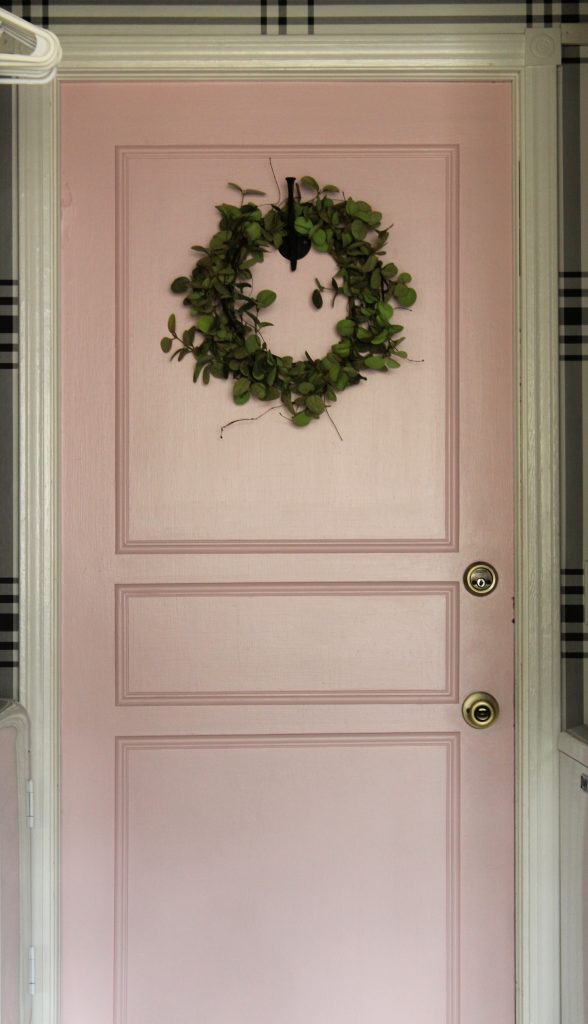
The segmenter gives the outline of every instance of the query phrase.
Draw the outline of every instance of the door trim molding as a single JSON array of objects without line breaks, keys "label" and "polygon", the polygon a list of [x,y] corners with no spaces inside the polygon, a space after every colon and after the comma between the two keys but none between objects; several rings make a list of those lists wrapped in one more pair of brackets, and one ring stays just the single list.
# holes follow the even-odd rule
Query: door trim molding
[{"label": "door trim molding", "polygon": [[[59,33],[65,56],[58,75],[61,80],[218,79],[310,79],[314,78],[500,80],[512,81],[515,105],[515,152],[520,163],[520,184],[515,184],[519,225],[514,243],[520,271],[517,291],[515,412],[517,448],[516,534],[517,538],[516,690],[517,860],[517,1024],[555,1024],[560,1020],[559,952],[558,740],[560,725],[559,600],[559,521],[557,299],[557,68],[560,58],[559,31],[516,27],[512,31],[464,33],[396,33],[393,37],[238,37],[232,39],[169,34],[155,38],[137,30],[84,36],[70,32]],[[39,826],[33,832],[34,940],[40,951],[33,1024],[58,1024],[59,738],[59,451],[58,150],[58,87],[54,84],[19,91],[19,192],[21,328],[20,529],[22,699],[32,721],[32,769],[38,789]]]}]

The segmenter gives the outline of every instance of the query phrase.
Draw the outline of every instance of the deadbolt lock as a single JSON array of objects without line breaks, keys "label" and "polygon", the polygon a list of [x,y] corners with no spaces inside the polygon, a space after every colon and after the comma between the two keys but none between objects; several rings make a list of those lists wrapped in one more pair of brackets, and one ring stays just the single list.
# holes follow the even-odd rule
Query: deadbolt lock
[{"label": "deadbolt lock", "polygon": [[497,701],[491,694],[484,692],[474,692],[465,699],[462,706],[462,713],[467,724],[474,728],[479,729],[487,728],[495,722],[499,713],[499,706]]},{"label": "deadbolt lock", "polygon": [[463,577],[465,586],[469,593],[479,596],[484,596],[492,592],[496,587],[498,580],[498,575],[496,569],[488,563],[480,563],[472,563],[466,570]]}]

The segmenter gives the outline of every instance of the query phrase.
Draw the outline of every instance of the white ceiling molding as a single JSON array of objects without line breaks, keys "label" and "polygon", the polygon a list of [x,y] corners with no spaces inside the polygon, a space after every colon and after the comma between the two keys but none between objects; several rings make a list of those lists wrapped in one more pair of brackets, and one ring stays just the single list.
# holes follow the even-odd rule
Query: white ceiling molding
[{"label": "white ceiling molding", "polygon": [[[52,32],[34,25],[0,8],[0,84],[44,84],[52,80],[55,75],[62,56],[61,46],[57,38]],[[10,49],[16,45],[17,53]]]}]

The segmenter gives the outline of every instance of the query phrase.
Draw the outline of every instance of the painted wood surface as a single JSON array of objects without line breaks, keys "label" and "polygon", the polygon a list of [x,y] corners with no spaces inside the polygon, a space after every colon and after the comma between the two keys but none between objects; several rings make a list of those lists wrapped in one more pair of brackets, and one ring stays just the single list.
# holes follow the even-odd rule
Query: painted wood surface
[{"label": "painted wood surface", "polygon": [[[210,1024],[319,1021],[508,1022],[513,1020],[512,529],[512,363],[510,90],[507,84],[306,83],[197,85],[67,85],[63,87],[63,764],[63,1023],[155,1024],[165,1014],[181,1024],[199,1011]],[[226,179],[273,190],[268,157],[280,175],[311,173],[373,203],[394,226],[387,253],[413,273],[421,298],[407,322],[407,349],[416,361],[345,394],[335,410],[342,443],[326,421],[298,433],[276,415],[217,434],[234,410],[223,382],[194,388],[186,365],[169,367],[157,345],[173,303],[167,282],[190,267],[189,245],[208,240]],[[302,266],[294,285],[278,258],[269,258],[258,279],[280,292],[270,346],[295,354],[300,322],[326,350],[332,327],[328,309],[314,315]],[[500,720],[487,734],[466,728],[458,704],[473,689],[491,689],[502,705]],[[484,601],[466,595],[459,581],[467,563],[482,556],[499,567],[500,587]]]}]

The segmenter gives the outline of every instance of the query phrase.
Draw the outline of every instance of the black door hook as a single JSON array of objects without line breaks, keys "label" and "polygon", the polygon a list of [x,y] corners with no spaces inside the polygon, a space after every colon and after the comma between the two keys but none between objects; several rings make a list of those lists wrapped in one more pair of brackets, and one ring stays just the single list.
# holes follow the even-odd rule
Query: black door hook
[{"label": "black door hook", "polygon": [[311,243],[310,238],[298,234],[295,229],[294,186],[296,179],[293,177],[286,177],[288,189],[287,222],[287,234],[282,244],[279,248],[279,251],[282,256],[290,261],[290,266],[292,271],[296,271],[297,261],[307,255],[311,247]]}]

